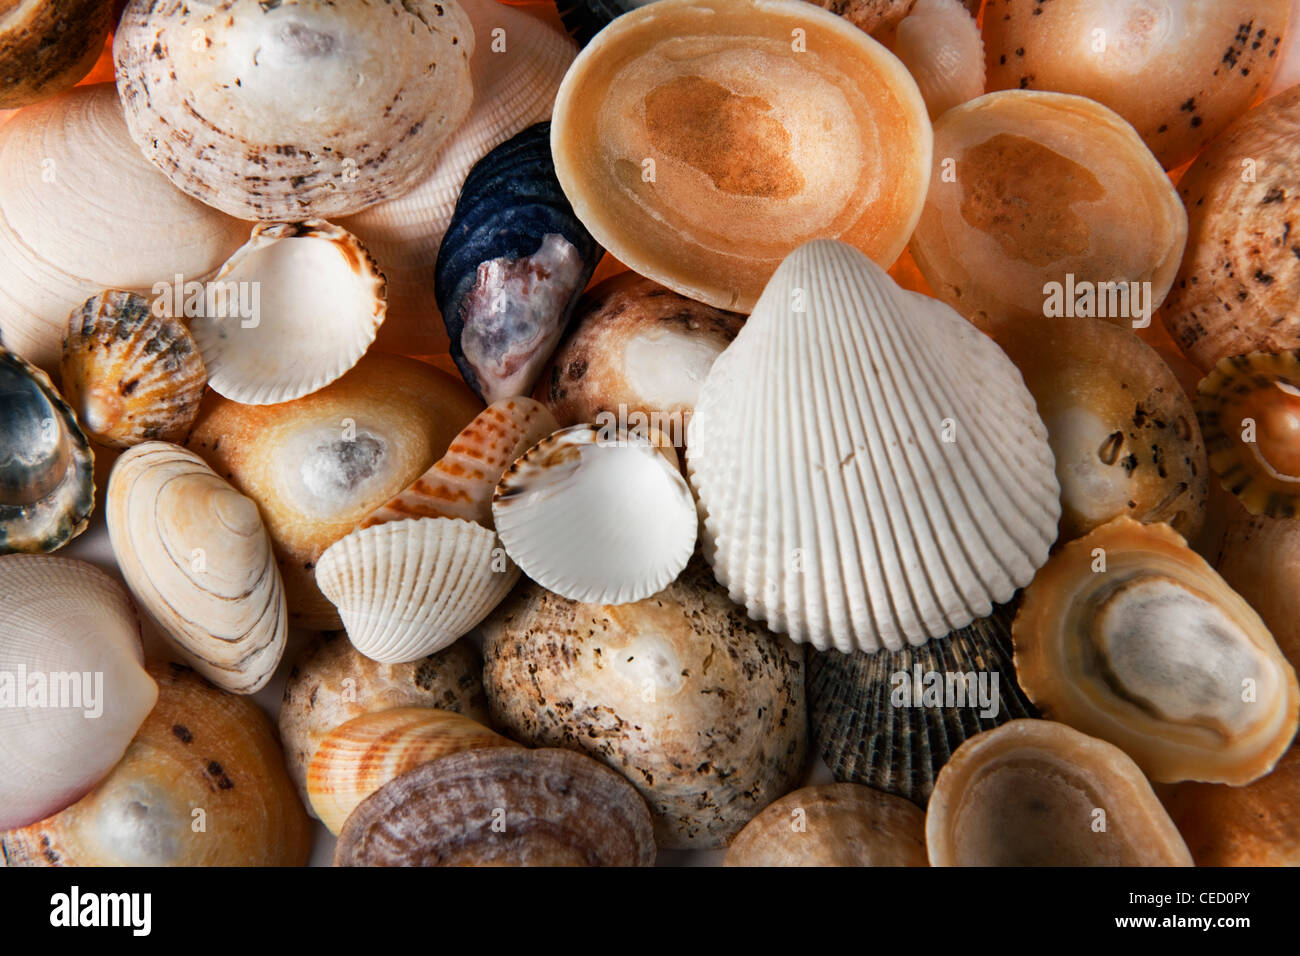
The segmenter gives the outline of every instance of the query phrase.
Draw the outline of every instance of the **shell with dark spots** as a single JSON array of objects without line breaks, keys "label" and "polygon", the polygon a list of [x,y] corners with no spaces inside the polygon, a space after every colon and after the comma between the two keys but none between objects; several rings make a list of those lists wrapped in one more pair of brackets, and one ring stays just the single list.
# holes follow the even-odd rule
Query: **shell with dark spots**
[{"label": "shell with dark spots", "polygon": [[17,3],[26,9],[16,13],[12,2],[4,5],[4,22],[0,24],[0,110],[17,109],[64,91],[78,83],[91,70],[100,54],[113,23],[114,0],[67,0],[63,2]]}]

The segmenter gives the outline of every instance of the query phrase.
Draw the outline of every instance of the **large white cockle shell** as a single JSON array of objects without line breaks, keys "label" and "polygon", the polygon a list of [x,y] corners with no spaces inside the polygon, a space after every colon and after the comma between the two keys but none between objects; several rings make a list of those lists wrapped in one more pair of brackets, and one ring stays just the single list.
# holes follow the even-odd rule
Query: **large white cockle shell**
[{"label": "large white cockle shell", "polygon": [[999,348],[946,305],[900,288],[861,252],[834,240],[816,240],[797,249],[778,268],[740,334],[712,366],[688,429],[688,462],[705,520],[705,554],[733,599],[773,629],[822,649],[877,651],[922,643],[984,616],[1032,579],[1054,539],[1060,510],[1054,464],[1045,428],[1016,368]]},{"label": "large white cockle shell", "polygon": [[102,571],[84,562],[52,556],[0,555],[0,831],[25,826],[66,808],[87,792],[116,765],[157,700],[157,685],[144,669],[138,616],[124,588]]}]

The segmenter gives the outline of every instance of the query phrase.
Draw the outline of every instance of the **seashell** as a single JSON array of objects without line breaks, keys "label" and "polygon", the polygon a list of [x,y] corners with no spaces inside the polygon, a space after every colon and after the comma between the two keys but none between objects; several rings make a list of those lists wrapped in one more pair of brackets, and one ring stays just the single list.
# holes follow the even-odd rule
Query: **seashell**
[{"label": "seashell", "polygon": [[1290,16],[1287,29],[1283,32],[1281,44],[1277,46],[1275,51],[1270,48],[1270,59],[1276,59],[1277,63],[1270,81],[1259,100],[1266,100],[1300,83],[1300,29],[1295,29],[1300,23],[1300,0],[1290,0]]},{"label": "seashell", "polygon": [[604,252],[578,220],[558,183],[551,157],[549,122],[529,127],[493,150],[476,164],[465,181],[436,262],[436,296],[451,342],[451,354],[467,383],[487,402],[530,393]]},{"label": "seashell", "polygon": [[269,722],[254,702],[218,691],[181,664],[151,663],[147,671],[158,684],[158,703],[138,731],[122,759],[93,791],[63,812],[21,830],[0,833],[0,854],[9,866],[227,866],[305,866],[312,842],[308,822],[285,774],[281,753]]},{"label": "seashell", "polygon": [[473,645],[464,640],[419,661],[397,665],[381,664],[364,656],[339,632],[319,636],[306,645],[290,670],[279,715],[279,732],[285,748],[287,769],[309,813],[313,814],[306,786],[308,766],[329,731],[365,714],[396,708],[417,707],[453,711],[485,725],[489,717],[481,680],[482,661]]},{"label": "seashell", "polygon": [[476,43],[475,31],[457,0],[407,0],[381,9],[316,0],[267,6],[256,0],[232,0],[213,6],[190,6],[182,0],[130,0],[113,41],[118,85],[131,135],[145,155],[183,191],[238,218],[289,222],[348,215],[413,188],[432,170],[436,152],[467,116],[474,93],[469,62]]},{"label": "seashell", "polygon": [[506,596],[519,578],[519,569],[506,560],[493,531],[463,519],[421,518],[389,522],[352,532],[327,548],[316,563],[316,580],[323,594],[335,605],[353,644],[365,655],[383,663],[411,662],[444,648],[478,625]]},{"label": "seashell", "polygon": [[623,14],[648,4],[653,0],[555,0],[555,7],[567,31],[581,47],[585,47],[594,37],[615,19]]},{"label": "seashell", "polygon": [[743,325],[744,317],[695,302],[634,273],[624,272],[591,288],[580,302],[565,336],[539,380],[536,394],[565,426],[589,422],[603,423],[611,418],[623,421],[628,429],[646,434],[653,428],[670,437],[674,447],[683,448],[686,429],[701,387],[714,361]]},{"label": "seashell", "polygon": [[437,517],[458,518],[489,528],[493,526],[491,507],[493,493],[505,470],[522,454],[558,428],[554,416],[541,404],[526,397],[499,400],[480,413],[451,443],[446,454],[410,487],[366,518],[362,527],[405,518]]},{"label": "seashell", "polygon": [[56,392],[46,374],[0,346],[0,555],[15,552],[51,552],[85,531],[94,505],[93,452],[71,409]]},{"label": "seashell", "polygon": [[934,123],[935,154],[953,162],[934,167],[924,208],[909,249],[933,293],[983,329],[1002,319],[1039,321],[1086,314],[1124,325],[1146,323],[1170,290],[1187,238],[1187,215],[1169,179],[1133,129],[1120,116],[1098,103],[1068,94],[1015,90],[987,94],[949,110]]},{"label": "seashell", "polygon": [[195,341],[181,320],[154,312],[147,299],[134,293],[109,290],[92,297],[70,315],[60,366],[62,387],[80,422],[95,442],[122,449],[149,440],[183,442],[194,423],[207,381],[207,372]]},{"label": "seashell", "polygon": [[983,95],[985,70],[983,41],[974,16],[959,0],[916,0],[909,14],[897,24],[897,34],[893,49],[917,82],[932,121],[952,107]]},{"label": "seashell", "polygon": [[530,582],[520,586],[484,624],[484,683],[495,727],[529,746],[557,746],[584,751],[627,776],[652,808],[657,842],[661,848],[711,848],[724,846],[760,809],[800,783],[807,757],[803,650],[749,620],[728,599],[699,561],[660,594],[635,604],[612,607],[571,602]]},{"label": "seashell", "polygon": [[1008,322],[995,329],[993,337],[1018,367],[1046,425],[1061,489],[1062,512],[1059,542],[1076,538],[1122,514],[1146,523],[1166,523],[1189,540],[1197,535],[1205,519],[1209,472],[1205,448],[1193,408],[1177,378],[1157,352],[1131,332],[1100,319],[1077,317],[1064,322]]},{"label": "seashell", "polygon": [[634,789],[623,778],[593,760],[568,751],[491,747],[457,753],[422,765],[388,783],[357,807],[342,829],[334,854],[334,866],[650,866],[655,859],[655,846],[649,813]]},{"label": "seashell", "polygon": [[1295,674],[1256,612],[1166,525],[1142,525],[1122,516],[1058,550],[1027,588],[1013,630],[1016,669],[1020,684],[1046,716],[1115,744],[1133,758],[1150,779],[1164,783],[1190,779],[1244,785],[1268,772],[1295,736],[1300,697]]},{"label": "seashell", "polygon": [[[356,365],[374,340],[385,315],[385,280],[369,253],[350,233],[321,219],[299,223],[263,223],[254,228],[251,239],[227,261],[209,286],[204,314],[195,318],[190,326],[208,368],[211,388],[220,394],[242,404],[263,405],[292,401],[328,385]],[[224,295],[224,303],[213,297],[214,290]]]},{"label": "seashell", "polygon": [[328,546],[357,527],[366,516],[408,487],[438,459],[453,438],[482,408],[472,394],[450,375],[411,359],[369,353],[344,376],[322,389],[295,401],[269,406],[247,406],[214,395],[205,400],[187,445],[259,507],[279,563],[292,625],[324,629],[340,627],[338,613],[316,586],[314,564]]},{"label": "seashell", "polygon": [[1163,322],[1185,355],[1206,372],[1223,358],[1253,351],[1275,352],[1300,346],[1300,317],[1294,308],[1300,293],[1300,260],[1294,252],[1291,229],[1300,212],[1300,87],[1279,95],[1237,119],[1189,168],[1178,185],[1189,215],[1189,243],[1179,273],[1162,311]]},{"label": "seashell", "polygon": [[77,84],[93,67],[112,28],[114,13],[112,0],[70,0],[64,3],[12,1],[0,11],[0,110],[18,109],[61,92]]},{"label": "seashell", "polygon": [[125,452],[114,465],[107,490],[105,512],[113,551],[129,588],[177,649],[197,671],[220,688],[235,693],[252,693],[267,685],[283,654],[287,636],[287,616],[283,587],[256,503],[236,491],[193,452],[164,442],[146,442]]},{"label": "seashell", "polygon": [[704,516],[704,552],[731,597],[769,627],[822,650],[896,650],[960,628],[1009,600],[1046,558],[1059,518],[1058,489],[1045,429],[1015,367],[995,345],[940,302],[901,289],[867,257],[840,242],[816,241],[798,249],[780,267],[735,342],[716,360],[700,394],[686,442],[691,476]]},{"label": "seashell", "polygon": [[361,239],[381,263],[388,280],[388,315],[378,337],[379,348],[410,355],[447,354],[448,340],[435,303],[435,266],[439,249],[465,179],[474,164],[494,148],[534,123],[549,120],[558,87],[576,52],[572,41],[527,9],[506,6],[491,0],[460,0],[481,42],[476,43],[471,65],[475,98],[468,116],[436,154],[430,174],[408,192],[378,204],[340,223]]},{"label": "seashell", "polygon": [[896,27],[914,10],[919,0],[809,0],[815,5],[829,10],[839,15],[863,31],[874,33]]},{"label": "seashell", "polygon": [[361,802],[390,781],[424,763],[449,754],[482,747],[519,746],[460,714],[428,708],[410,707],[369,713],[349,721],[326,734],[308,768],[307,787],[313,809],[331,832],[337,835],[349,815]]},{"label": "seashell", "polygon": [[1049,90],[1081,95],[1103,104],[1127,119],[1167,170],[1188,161],[1251,104],[1273,74],[1279,42],[1289,26],[1288,0],[1183,0],[1153,3],[1146,0],[1056,0],[1048,5],[992,0],[983,17],[989,88]]},{"label": "seashell", "polygon": [[1225,534],[1215,567],[1229,587],[1234,589],[1260,617],[1273,636],[1283,654],[1294,668],[1300,668],[1300,521],[1250,515],[1238,506],[1227,522]]},{"label": "seashell", "polygon": [[1222,359],[1200,383],[1196,403],[1197,417],[1205,438],[1210,464],[1225,490],[1233,493],[1250,514],[1279,518],[1294,518],[1300,510],[1300,399],[1300,349],[1275,353],[1258,352]]},{"label": "seashell", "polygon": [[689,487],[674,464],[670,464],[650,438],[584,424],[559,430],[533,447],[505,471],[491,504],[496,530],[508,555],[533,580],[569,600],[615,605],[636,602],[659,592],[682,572],[694,551],[698,520]]},{"label": "seashell", "polygon": [[[557,175],[579,218],[601,244],[635,271],[689,297],[726,310],[749,311],[780,262],[800,244],[817,237],[840,238],[888,267],[902,251],[919,217],[930,166],[932,139],[923,99],[903,65],[870,37],[834,14],[795,0],[740,0],[720,6],[702,6],[691,0],[663,0],[622,16],[581,52],[560,88],[554,113],[552,145]],[[811,58],[791,49],[793,41],[819,52]]]},{"label": "seashell", "polygon": [[139,620],[123,587],[91,564],[57,557],[14,555],[0,557],[0,704],[0,830],[24,826],[56,813],[79,799],[113,768],[155,703],[158,689],[143,667]]},{"label": "seashell", "polygon": [[837,780],[859,784],[902,797],[923,808],[927,804],[938,772],[957,748],[969,737],[1014,719],[1038,715],[1016,680],[1012,657],[1011,628],[1014,606],[1002,605],[989,616],[921,646],[874,653],[829,651],[810,654],[808,665],[809,712],[814,744]]},{"label": "seashell", "polygon": [[[925,843],[925,813],[905,800],[855,784],[838,783],[801,788],[772,803],[746,825],[730,844],[725,859],[725,866],[928,866]],[[791,825],[797,820],[800,828]]]},{"label": "seashell", "polygon": [[961,746],[939,775],[926,817],[927,850],[931,866],[1192,866],[1192,856],[1137,765],[1120,749],[1055,722],[1020,719],[975,736]]},{"label": "seashell", "polygon": [[1300,790],[1300,747],[1292,746],[1280,760],[1272,772],[1245,787],[1231,787],[1220,784],[1180,783],[1162,797],[1170,816],[1185,840],[1197,866],[1300,866],[1300,830],[1294,810],[1295,796]]},{"label": "seashell", "polygon": [[19,112],[0,129],[0,332],[7,346],[50,372],[57,368],[70,313],[107,288],[156,295],[180,274],[182,281],[203,281],[246,240],[248,225],[227,217],[178,192],[141,155],[127,133],[117,95],[111,83],[77,89]]}]

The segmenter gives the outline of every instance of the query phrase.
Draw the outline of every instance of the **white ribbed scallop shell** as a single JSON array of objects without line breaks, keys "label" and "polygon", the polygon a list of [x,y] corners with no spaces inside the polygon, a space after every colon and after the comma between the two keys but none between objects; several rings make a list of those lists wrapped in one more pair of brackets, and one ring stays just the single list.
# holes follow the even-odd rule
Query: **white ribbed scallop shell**
[{"label": "white ribbed scallop shell", "polygon": [[752,616],[799,641],[846,651],[895,649],[939,636],[985,615],[1030,581],[1055,538],[1059,511],[1058,486],[1045,428],[1017,370],[997,346],[943,303],[903,290],[864,254],[834,240],[818,240],[798,248],[780,265],[742,331],[714,364],[697,403],[688,434],[688,462],[705,520],[705,552],[719,580]]}]

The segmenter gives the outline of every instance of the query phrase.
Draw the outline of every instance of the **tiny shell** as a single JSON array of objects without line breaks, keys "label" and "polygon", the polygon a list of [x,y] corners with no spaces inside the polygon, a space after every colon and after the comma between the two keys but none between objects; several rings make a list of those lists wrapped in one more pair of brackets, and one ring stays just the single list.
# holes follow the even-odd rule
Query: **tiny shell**
[{"label": "tiny shell", "polygon": [[428,708],[406,707],[365,714],[337,727],[324,737],[307,771],[307,787],[313,809],[332,834],[338,834],[349,815],[361,802],[385,784],[417,766],[449,754],[482,747],[519,746],[460,714]]},{"label": "tiny shell", "polygon": [[60,368],[63,391],[89,436],[101,444],[123,448],[151,440],[184,442],[196,418],[207,380],[207,373],[195,341],[179,319],[157,314],[145,297],[130,292],[106,291],[91,298],[70,315]]},{"label": "tiny shell", "polygon": [[60,2],[9,0],[0,13],[0,110],[17,109],[61,92],[75,85],[90,72],[101,52],[114,20],[114,0],[67,0]]},{"label": "tiny shell", "polygon": [[422,765],[385,785],[357,807],[341,831],[334,858],[335,866],[650,866],[656,857],[653,830],[644,801],[622,777],[593,760],[570,751],[493,747],[460,752]]},{"label": "tiny shell", "polygon": [[801,788],[774,802],[752,819],[730,844],[725,860],[725,866],[928,866],[925,844],[925,814],[903,799],[854,784],[840,783]]},{"label": "tiny shell", "polygon": [[985,74],[983,41],[974,17],[959,0],[916,0],[909,14],[898,23],[893,49],[917,82],[932,120],[953,107],[983,94]]}]

